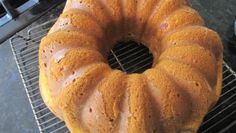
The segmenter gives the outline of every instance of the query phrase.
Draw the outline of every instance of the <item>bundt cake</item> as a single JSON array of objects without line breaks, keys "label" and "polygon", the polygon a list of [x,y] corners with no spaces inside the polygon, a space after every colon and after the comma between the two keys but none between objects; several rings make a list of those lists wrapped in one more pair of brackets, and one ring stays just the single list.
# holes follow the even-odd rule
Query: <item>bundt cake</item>
[{"label": "bundt cake", "polygon": [[[205,27],[204,22],[198,12],[191,8],[188,0],[67,0],[66,5],[62,13],[47,35],[42,39],[39,50],[39,60],[40,70],[39,81],[41,94],[44,101],[51,111],[58,117],[65,122],[70,131],[74,133],[152,133],[192,133],[197,132],[205,114],[217,101],[221,92],[222,76],[223,47],[221,40],[217,33]],[[142,43],[149,48],[154,57],[153,62],[153,67],[140,74],[136,73],[128,74],[119,70],[115,70],[111,69],[106,60],[109,52],[118,41],[126,41],[129,40],[134,40]]]}]

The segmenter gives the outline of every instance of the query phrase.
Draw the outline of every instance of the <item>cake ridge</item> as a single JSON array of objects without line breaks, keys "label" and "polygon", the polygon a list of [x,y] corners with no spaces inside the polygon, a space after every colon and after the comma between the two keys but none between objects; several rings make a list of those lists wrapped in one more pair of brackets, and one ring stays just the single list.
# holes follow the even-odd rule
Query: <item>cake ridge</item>
[{"label": "cake ridge", "polygon": [[[183,123],[182,128],[179,129],[180,131],[191,130],[191,132],[196,133],[198,128],[197,128],[201,123],[204,117],[204,115],[200,115],[204,112],[208,111],[211,102],[209,101],[215,101],[216,96],[213,89],[212,90],[208,83],[205,79],[201,80],[203,81],[203,83],[199,83],[194,81],[196,85],[194,86],[196,86],[194,91],[189,89],[193,89],[189,86],[188,82],[187,84],[182,84],[185,82],[184,80],[179,78],[177,74],[178,73],[170,73],[171,69],[168,71],[162,67],[158,66],[158,69],[160,69],[168,75],[168,77],[172,79],[175,84],[177,84],[177,86],[181,86],[181,92],[184,92],[188,95],[189,99],[190,100],[187,100],[192,102],[188,104],[192,107],[191,108],[189,111],[190,115],[187,120],[186,118],[184,123],[183,121]],[[197,92],[196,87],[200,86],[200,88],[203,84],[207,89],[206,89],[203,88],[199,90],[205,90],[202,92],[203,91],[198,91]],[[204,94],[204,96],[198,97],[199,94]],[[196,74],[199,75],[200,73]],[[201,110],[198,109],[201,108]],[[203,77],[202,75],[201,77]]]},{"label": "cake ridge", "polygon": [[[172,44],[173,45],[178,45],[177,42],[183,41],[195,44],[197,44],[205,48],[210,50],[216,57],[216,59],[218,59],[223,50],[223,45],[220,38],[217,33],[205,27],[196,25],[189,25],[191,26],[182,27],[184,28],[180,29],[179,30],[169,34],[170,35],[164,36],[166,37],[162,39],[162,44],[166,44],[170,45],[171,42]],[[164,51],[166,48],[161,49]],[[194,35],[195,34],[194,38],[192,35]],[[174,39],[177,38],[179,39]],[[212,42],[209,42],[210,41]],[[217,51],[214,51],[215,50]]]},{"label": "cake ridge", "polygon": [[[141,29],[140,28],[140,33],[137,34],[138,38],[142,38],[144,32],[146,28],[148,21],[150,18],[156,7],[160,1],[161,0],[141,0],[141,2],[139,3],[144,2],[149,3],[148,5],[151,6],[149,4],[151,4],[152,7],[148,14],[147,18],[146,19],[143,23],[143,25]],[[140,11],[137,10],[137,13],[142,12],[142,10]],[[140,4],[139,4],[139,6],[142,6]],[[140,7],[138,7],[140,8],[142,7]],[[144,8],[143,10],[145,10]],[[138,17],[137,19],[139,19]],[[148,9],[148,6],[147,7]]]},{"label": "cake ridge", "polygon": [[[177,29],[182,28],[191,25],[204,25],[203,19],[200,16],[195,10],[187,6],[182,5],[179,9],[177,9],[170,14],[163,20],[160,23],[160,27],[159,27],[164,33],[159,34],[160,37],[162,37],[171,32],[174,32],[174,30],[179,30]],[[175,21],[178,20],[180,21]],[[182,22],[183,21],[185,22]],[[174,23],[171,23],[172,22]],[[165,35],[162,35],[163,34]]]},{"label": "cake ridge", "polygon": [[[215,85],[216,81],[216,74],[217,68],[216,66],[217,64],[215,56],[208,50],[198,45],[193,45],[193,46],[189,44],[190,45],[178,46],[172,47],[164,51],[161,55],[159,60],[161,61],[167,59],[165,60],[170,60],[184,64],[189,65],[194,68],[201,73],[207,77],[208,81],[211,85],[212,87]],[[208,65],[211,64],[212,66]]]}]

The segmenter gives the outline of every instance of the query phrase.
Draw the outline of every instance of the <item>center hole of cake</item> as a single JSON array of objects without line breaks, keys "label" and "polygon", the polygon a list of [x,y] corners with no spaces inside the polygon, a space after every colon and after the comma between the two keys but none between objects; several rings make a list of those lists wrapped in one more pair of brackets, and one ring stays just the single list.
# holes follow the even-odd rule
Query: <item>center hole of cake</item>
[{"label": "center hole of cake", "polygon": [[129,41],[127,42],[118,42],[112,49],[109,54],[108,58],[108,62],[111,68],[116,69],[118,69],[127,73],[141,73],[145,71],[147,69],[151,68],[153,63],[153,55],[145,45],[138,43],[134,41]]}]

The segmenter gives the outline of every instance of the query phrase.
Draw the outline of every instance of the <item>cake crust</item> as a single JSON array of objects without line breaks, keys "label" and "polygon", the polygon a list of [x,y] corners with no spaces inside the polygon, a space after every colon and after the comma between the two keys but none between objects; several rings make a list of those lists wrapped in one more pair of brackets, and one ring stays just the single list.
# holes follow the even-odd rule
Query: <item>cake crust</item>
[{"label": "cake crust", "polygon": [[[73,0],[67,0],[66,5],[62,13],[47,35],[41,40],[39,51],[39,65],[40,69],[39,82],[41,94],[44,101],[51,111],[58,117],[65,122],[70,131],[74,133],[187,133],[196,133],[202,121],[204,116],[208,111],[216,102],[220,96],[222,85],[223,46],[219,35],[214,31],[205,27],[204,22],[202,18],[197,11],[191,8],[188,0]],[[119,70],[115,70],[111,69],[106,60],[108,53],[114,45],[116,41],[131,39],[144,44],[149,48],[154,57],[153,67],[140,74],[127,74]]]}]

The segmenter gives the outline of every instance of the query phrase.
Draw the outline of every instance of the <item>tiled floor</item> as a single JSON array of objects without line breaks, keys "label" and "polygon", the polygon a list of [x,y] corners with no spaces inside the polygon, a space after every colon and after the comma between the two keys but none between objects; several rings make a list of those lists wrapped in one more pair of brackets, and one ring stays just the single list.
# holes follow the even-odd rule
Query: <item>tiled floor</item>
[{"label": "tiled floor", "polygon": [[5,133],[33,133],[38,132],[38,131],[30,106],[18,71],[11,51],[10,45],[7,41],[0,46],[0,106],[0,132]]},{"label": "tiled floor", "polygon": [[[7,41],[2,44],[0,44],[0,106],[0,133],[35,133],[39,132],[37,125],[33,116],[33,114],[27,97],[21,80],[20,75],[15,62],[11,49],[9,41]],[[41,18],[35,22],[18,34],[25,36],[26,31],[31,27],[37,26],[37,25],[42,23],[48,20],[50,20],[56,16],[60,13],[63,6],[64,5],[60,5],[58,8],[54,9],[47,14],[48,15]]]}]

